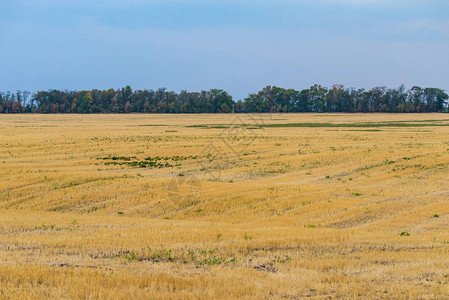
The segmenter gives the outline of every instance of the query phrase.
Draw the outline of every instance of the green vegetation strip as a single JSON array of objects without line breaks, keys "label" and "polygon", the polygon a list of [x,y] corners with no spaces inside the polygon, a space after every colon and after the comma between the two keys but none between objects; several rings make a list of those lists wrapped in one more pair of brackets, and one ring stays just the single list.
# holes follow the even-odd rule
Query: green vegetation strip
[{"label": "green vegetation strip", "polygon": [[355,127],[360,128],[383,127],[421,127],[434,126],[432,127],[439,126],[449,126],[449,124],[431,123],[411,123],[397,122],[393,121],[391,122],[378,122],[356,123],[341,123],[337,124],[331,123],[293,123],[275,124],[271,124],[261,125],[264,127],[274,128],[285,127]]},{"label": "green vegetation strip", "polygon": [[403,121],[379,122],[351,123],[291,123],[269,124],[253,125],[255,124],[234,124],[230,125],[216,124],[210,124],[192,125],[186,127],[194,127],[207,129],[222,128],[229,128],[238,126],[241,127],[245,127],[253,129],[258,128],[296,128],[300,127],[311,128],[365,128],[388,127],[442,127],[449,126],[449,123],[435,123],[441,121],[437,120],[426,120],[424,121],[415,121],[411,122]]}]

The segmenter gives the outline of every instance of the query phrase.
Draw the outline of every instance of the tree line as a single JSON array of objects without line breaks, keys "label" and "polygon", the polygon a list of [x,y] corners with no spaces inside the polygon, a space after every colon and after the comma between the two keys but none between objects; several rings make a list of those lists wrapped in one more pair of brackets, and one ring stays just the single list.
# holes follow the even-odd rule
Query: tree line
[{"label": "tree line", "polygon": [[39,91],[34,94],[26,91],[8,92],[0,92],[0,113],[218,113],[311,112],[380,112],[403,113],[436,112],[448,112],[448,95],[444,90],[437,88],[423,88],[415,86],[407,90],[404,86],[394,89],[388,89],[384,87],[376,87],[368,90],[351,88],[346,88],[342,85],[334,85],[330,88],[319,85],[314,85],[309,88],[300,91],[293,89],[287,89],[274,86],[268,86],[256,93],[252,93],[242,100],[235,101],[226,91],[219,89],[197,92],[188,92],[184,90],[178,93],[161,88],[156,90],[132,90],[130,85],[120,89],[69,91],[53,90]]}]

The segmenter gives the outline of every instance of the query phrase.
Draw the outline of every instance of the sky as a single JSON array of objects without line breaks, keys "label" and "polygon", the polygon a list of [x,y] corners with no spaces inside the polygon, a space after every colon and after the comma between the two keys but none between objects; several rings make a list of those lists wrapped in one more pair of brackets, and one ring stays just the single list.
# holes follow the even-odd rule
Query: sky
[{"label": "sky", "polygon": [[120,88],[129,84],[133,89],[156,89],[162,87],[178,92],[182,90],[197,91],[218,88],[226,90],[237,100],[270,85],[301,90],[317,83],[329,87],[335,84],[342,84],[346,87],[369,88],[380,86],[395,88],[403,84],[408,88],[417,85],[423,87],[437,87],[449,91],[449,1],[444,0],[239,0],[22,0],[0,0],[0,91],[64,89],[72,90]]}]

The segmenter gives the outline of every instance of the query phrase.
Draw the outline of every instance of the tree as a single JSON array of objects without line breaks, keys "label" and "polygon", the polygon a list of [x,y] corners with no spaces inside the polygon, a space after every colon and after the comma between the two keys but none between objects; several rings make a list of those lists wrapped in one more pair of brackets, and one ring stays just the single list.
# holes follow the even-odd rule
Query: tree
[{"label": "tree", "polygon": [[325,108],[326,98],[328,90],[327,88],[323,87],[320,85],[315,84],[309,88],[308,99],[310,107],[312,112],[324,112]]},{"label": "tree", "polygon": [[184,90],[179,93],[162,88],[155,90],[132,90],[130,85],[120,89],[69,91],[52,90],[44,91],[38,91],[29,98],[30,93],[25,91],[9,92],[0,92],[0,113],[22,113],[26,112],[49,113],[156,113],[192,113],[269,112],[448,112],[448,96],[445,91],[437,88],[423,88],[416,86],[407,91],[403,85],[396,89],[388,89],[379,86],[369,90],[351,88],[347,89],[342,85],[334,85],[329,89],[317,84],[301,91],[273,86],[267,86],[255,93],[250,94],[242,100],[234,101],[231,95],[221,89],[212,89],[207,91],[189,92]]},{"label": "tree", "polygon": [[85,92],[81,99],[80,103],[77,109],[77,112],[80,113],[88,113],[92,112],[92,107],[93,99],[91,93],[92,92]]}]

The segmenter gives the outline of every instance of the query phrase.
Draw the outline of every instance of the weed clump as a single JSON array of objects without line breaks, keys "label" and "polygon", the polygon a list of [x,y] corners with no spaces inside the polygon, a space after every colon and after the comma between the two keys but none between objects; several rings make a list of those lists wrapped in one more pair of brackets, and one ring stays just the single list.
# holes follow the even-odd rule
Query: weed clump
[{"label": "weed clump", "polygon": [[410,234],[406,229],[404,232],[403,230],[400,234],[400,236],[410,236]]}]

